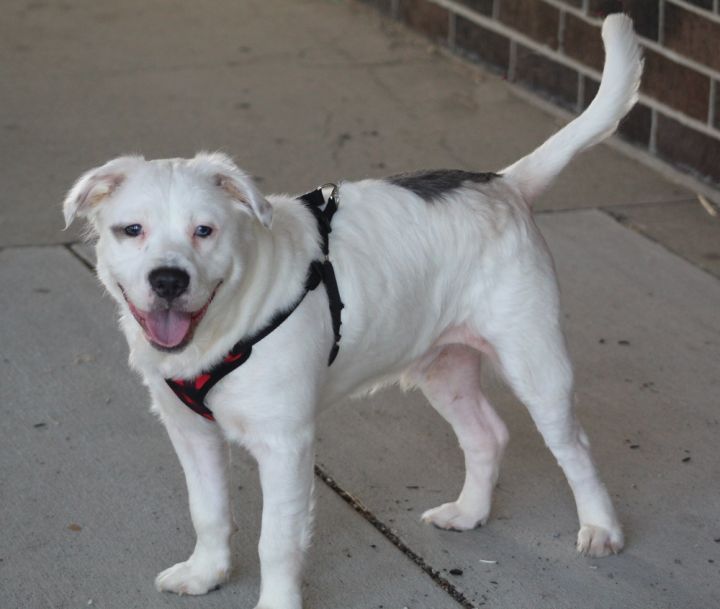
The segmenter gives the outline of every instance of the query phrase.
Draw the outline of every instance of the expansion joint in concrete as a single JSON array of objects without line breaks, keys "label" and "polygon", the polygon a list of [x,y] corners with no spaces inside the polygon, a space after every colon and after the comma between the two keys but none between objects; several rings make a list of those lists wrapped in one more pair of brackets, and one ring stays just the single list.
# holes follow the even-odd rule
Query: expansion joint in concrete
[{"label": "expansion joint in concrete", "polygon": [[73,247],[77,243],[67,243],[62,246],[75,258],[85,267],[89,270],[94,273],[96,268],[89,262],[75,251]]},{"label": "expansion joint in concrete", "polygon": [[319,465],[315,465],[315,474],[321,480],[335,493],[379,532],[391,543],[422,570],[437,585],[464,609],[477,609],[475,605],[459,590],[449,581],[441,575],[439,571],[427,563],[418,553],[413,550],[394,532],[355,497],[345,490],[327,473]]},{"label": "expansion joint in concrete", "polygon": [[625,228],[652,242],[670,254],[679,258],[716,280],[720,280],[720,277],[711,270],[702,266],[684,255],[680,252],[670,247],[662,241],[656,238],[643,228],[620,211],[609,208],[597,208],[598,211],[606,215]]}]

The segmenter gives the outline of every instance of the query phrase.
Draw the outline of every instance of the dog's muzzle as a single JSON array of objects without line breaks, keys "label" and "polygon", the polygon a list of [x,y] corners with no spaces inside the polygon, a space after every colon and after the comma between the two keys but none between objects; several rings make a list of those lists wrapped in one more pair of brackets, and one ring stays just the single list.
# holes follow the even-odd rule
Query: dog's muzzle
[{"label": "dog's muzzle", "polygon": [[172,352],[182,350],[192,339],[195,329],[204,316],[222,281],[218,284],[208,300],[203,307],[196,311],[187,311],[177,306],[173,306],[173,300],[185,292],[189,283],[189,277],[183,270],[178,273],[168,273],[167,270],[180,270],[162,268],[150,273],[149,280],[154,292],[165,301],[165,306],[148,311],[143,311],[139,309],[131,302],[122,286],[119,286],[133,316],[142,328],[146,338],[152,346],[161,351]]}]

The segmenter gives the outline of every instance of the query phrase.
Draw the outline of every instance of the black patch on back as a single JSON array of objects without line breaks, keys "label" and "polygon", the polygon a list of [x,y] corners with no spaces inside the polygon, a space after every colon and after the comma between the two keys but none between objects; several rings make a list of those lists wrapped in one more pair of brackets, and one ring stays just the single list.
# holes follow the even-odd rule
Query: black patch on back
[{"label": "black patch on back", "polygon": [[399,174],[385,179],[390,183],[405,188],[409,190],[429,203],[460,187],[466,182],[481,183],[487,183],[501,175],[491,172],[482,173],[459,170],[425,170],[423,171]]}]

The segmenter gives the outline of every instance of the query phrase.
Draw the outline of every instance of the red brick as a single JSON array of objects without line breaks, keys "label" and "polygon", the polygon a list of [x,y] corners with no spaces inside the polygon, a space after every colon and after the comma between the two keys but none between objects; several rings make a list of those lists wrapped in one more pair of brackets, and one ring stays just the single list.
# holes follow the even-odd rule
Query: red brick
[{"label": "red brick", "polygon": [[508,67],[510,43],[509,39],[501,35],[486,29],[461,17],[456,16],[455,45],[458,49],[467,53],[474,59],[478,59],[487,63],[505,73]]},{"label": "red brick", "polygon": [[645,53],[645,64],[641,88],[643,92],[669,106],[703,122],[707,120],[710,80],[707,76],[675,62],[646,48]]},{"label": "red brick", "polygon": [[599,88],[599,82],[595,80],[585,76],[583,76],[584,84],[584,90],[582,104],[583,109],[587,108],[595,97]]},{"label": "red brick", "polygon": [[712,11],[713,5],[713,0],[685,0],[698,7],[703,8],[709,11]]},{"label": "red brick", "polygon": [[559,13],[558,9],[539,0],[501,0],[499,15],[500,21],[533,39],[554,49],[558,48],[558,35]]},{"label": "red brick", "polygon": [[720,23],[707,19],[700,15],[686,10],[681,7],[666,2],[664,25],[664,45],[687,57],[691,58],[716,70],[720,70]]},{"label": "red brick", "polygon": [[567,13],[566,17],[563,44],[564,52],[569,56],[587,65],[602,71],[604,60],[604,53],[601,35],[600,27],[588,23],[577,17]]},{"label": "red brick", "polygon": [[483,15],[488,16],[492,15],[493,4],[493,0],[459,0],[460,3]]},{"label": "red brick", "polygon": [[447,42],[448,34],[449,13],[446,9],[426,0],[400,0],[398,8],[398,18],[406,23],[412,28],[417,30],[436,41]]},{"label": "red brick", "polygon": [[618,127],[618,133],[625,139],[633,143],[642,145],[642,147],[647,148],[650,142],[650,138],[652,115],[652,110],[638,102],[621,121]]},{"label": "red brick", "polygon": [[[633,143],[638,144],[645,148],[649,146],[651,128],[652,112],[650,108],[645,106],[640,103],[636,103],[629,113],[622,119],[618,127],[618,133],[625,139]],[[599,82],[584,76],[584,85],[583,108],[586,108],[594,98],[597,93],[599,86]]]},{"label": "red brick", "polygon": [[658,155],[683,167],[691,169],[702,176],[720,184],[720,139],[714,138],[690,128],[659,113],[657,126],[656,141]]},{"label": "red brick", "polygon": [[533,88],[549,97],[564,107],[574,109],[577,101],[578,77],[577,72],[552,60],[542,56],[518,44],[517,49],[515,73],[516,80]]},{"label": "red brick", "polygon": [[633,18],[636,32],[642,36],[654,40],[658,40],[659,15],[659,0],[590,0],[589,4],[588,11],[591,16],[603,17],[609,14],[620,12],[624,12]]},{"label": "red brick", "polygon": [[391,0],[360,0],[364,3],[377,9],[381,12],[385,14],[390,15],[391,12],[392,2]]},{"label": "red brick", "polygon": [[[624,11],[623,10],[623,4],[622,0],[589,0],[588,11],[591,16],[604,17],[610,14]],[[651,1],[656,3],[656,0]]]}]

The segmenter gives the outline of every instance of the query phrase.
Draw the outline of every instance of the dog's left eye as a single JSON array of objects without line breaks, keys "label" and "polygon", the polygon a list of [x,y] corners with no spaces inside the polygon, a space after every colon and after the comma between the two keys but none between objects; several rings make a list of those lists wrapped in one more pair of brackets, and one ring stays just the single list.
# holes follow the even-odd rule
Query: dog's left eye
[{"label": "dog's left eye", "polygon": [[213,231],[211,227],[203,225],[199,225],[201,226],[197,226],[194,232],[194,235],[201,238],[205,238],[211,235]]},{"label": "dog's left eye", "polygon": [[133,224],[124,227],[123,230],[126,235],[130,237],[135,237],[139,236],[142,232],[142,226],[139,224]]}]

